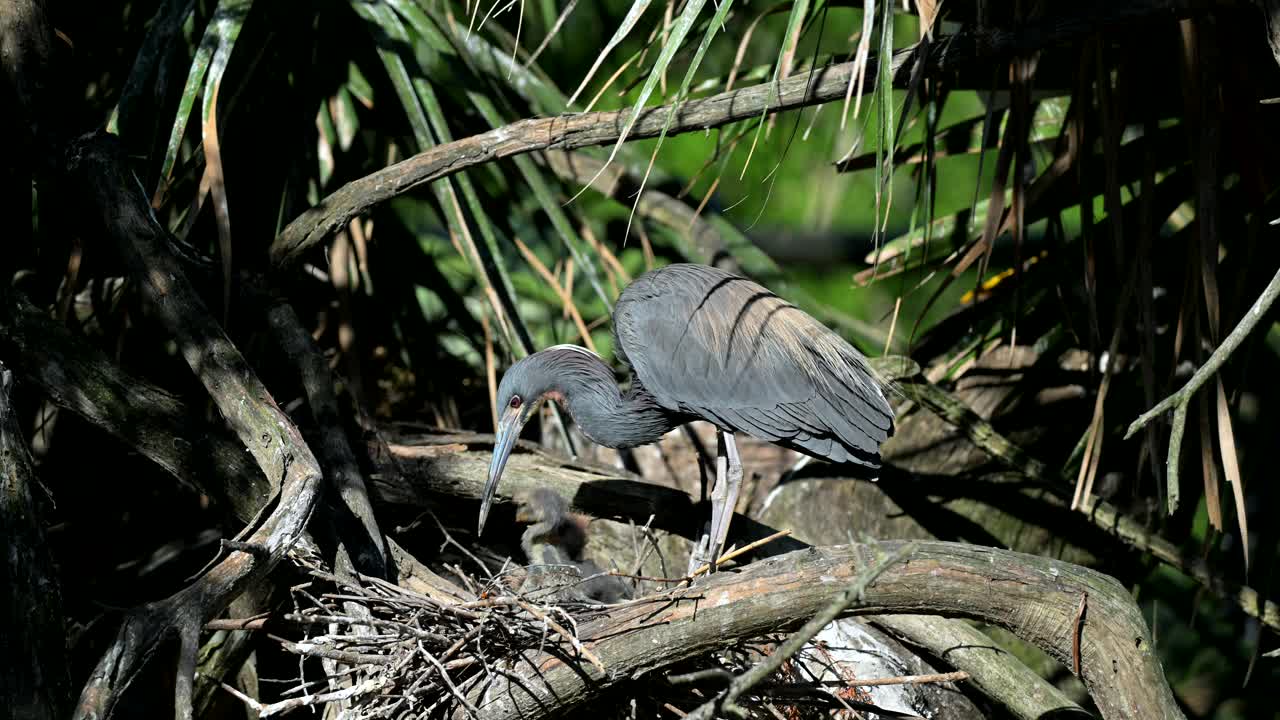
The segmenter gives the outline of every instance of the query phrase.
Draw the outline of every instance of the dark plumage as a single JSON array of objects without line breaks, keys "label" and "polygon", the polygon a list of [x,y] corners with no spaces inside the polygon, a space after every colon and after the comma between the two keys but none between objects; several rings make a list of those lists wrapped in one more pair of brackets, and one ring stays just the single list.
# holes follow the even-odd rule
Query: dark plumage
[{"label": "dark plumage", "polygon": [[893,433],[893,413],[878,379],[861,354],[821,323],[755,282],[712,267],[679,263],[649,272],[633,281],[621,294],[613,315],[617,357],[632,368],[631,387],[620,393],[610,366],[585,348],[562,344],[531,355],[514,364],[503,377],[498,392],[500,424],[480,519],[481,529],[508,454],[520,429],[542,400],[560,401],[587,437],[600,445],[623,448],[654,442],[674,427],[693,419],[708,420],[721,430],[721,454],[729,460],[721,501],[729,504],[713,513],[711,553],[723,539],[741,475],[733,433],[742,432],[818,458],[874,470],[880,465],[879,445]]},{"label": "dark plumage", "polygon": [[874,374],[863,357],[843,339],[799,309],[754,282],[712,267],[679,263],[645,274],[626,287],[615,308],[614,320],[619,358],[628,363],[645,389],[661,408],[706,420],[727,431],[741,432],[833,462],[879,468],[879,446],[892,432],[893,413]]}]

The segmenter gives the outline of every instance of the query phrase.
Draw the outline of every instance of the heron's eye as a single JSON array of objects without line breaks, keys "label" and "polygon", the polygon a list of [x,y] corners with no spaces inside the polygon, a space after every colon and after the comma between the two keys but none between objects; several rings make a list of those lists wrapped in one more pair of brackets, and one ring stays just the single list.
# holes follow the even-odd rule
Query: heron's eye
[{"label": "heron's eye", "polygon": [[521,397],[517,395],[513,395],[509,402],[509,406],[514,409],[520,407],[522,403]]}]

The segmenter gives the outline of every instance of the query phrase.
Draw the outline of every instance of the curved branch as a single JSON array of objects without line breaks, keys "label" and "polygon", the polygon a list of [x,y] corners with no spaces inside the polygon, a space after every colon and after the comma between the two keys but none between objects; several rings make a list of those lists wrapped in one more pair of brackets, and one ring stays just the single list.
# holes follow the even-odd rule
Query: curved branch
[{"label": "curved branch", "polygon": [[893,565],[901,561],[908,562],[915,548],[915,544],[901,545],[887,557],[878,557],[874,563],[861,569],[853,581],[822,609],[805,623],[799,631],[788,638],[766,657],[745,672],[733,678],[722,695],[705,703],[687,716],[695,720],[710,720],[719,708],[739,718],[748,716],[744,709],[736,703],[741,696],[776,672],[830,623],[860,605],[868,587]]},{"label": "curved branch", "polygon": [[[955,543],[919,542],[909,561],[891,566],[865,592],[855,614],[911,613],[973,618],[1001,626],[1036,645],[1068,666],[1073,666],[1073,635],[1079,631],[1081,678],[1105,718],[1182,717],[1157,658],[1141,613],[1124,587],[1110,577],[1085,568],[1037,556]],[[519,661],[502,687],[481,687],[471,692],[471,700],[490,718],[545,718],[586,701],[615,684],[743,639],[800,627],[848,587],[861,572],[906,543],[888,542],[876,546],[858,545],[808,549],[754,563],[738,572],[721,573],[702,584],[671,595],[665,603],[634,603],[580,627],[579,636],[604,664],[606,672],[546,654]],[[1083,621],[1076,624],[1082,596],[1088,599]]]},{"label": "curved branch", "polygon": [[176,634],[181,640],[176,704],[178,717],[191,717],[196,638],[200,626],[223,609],[247,585],[270,570],[301,535],[321,490],[321,469],[295,425],[279,407],[201,301],[169,247],[169,236],[156,220],[136,177],[127,169],[119,139],[104,133],[91,133],[73,142],[66,151],[66,174],[94,228],[104,230],[129,269],[150,308],[174,338],[185,360],[206,388],[220,412],[276,490],[278,500],[269,518],[247,530],[253,533],[214,568],[190,586],[164,600],[141,607],[127,615],[112,646],[94,669],[82,692],[76,717],[106,717],[122,692],[165,638]]},{"label": "curved branch", "polygon": [[[487,162],[546,149],[566,150],[615,143],[627,127],[630,109],[521,120],[488,132],[436,146],[343,186],[292,221],[278,236],[270,249],[275,265],[286,266],[360,214],[377,205],[425,184]],[[668,125],[669,106],[657,106],[643,110],[626,136],[630,141],[675,134],[718,127],[754,117],[844,99],[853,77],[854,62],[828,66],[775,83],[768,82],[680,104]],[[967,66],[1075,39],[1107,26],[1137,20],[1147,16],[1185,13],[1204,3],[1187,0],[1162,0],[1155,2],[1114,3],[1087,15],[1075,12],[1012,31],[997,29],[966,30],[931,43],[924,70],[931,72],[951,72]],[[893,55],[890,71],[895,87],[908,86],[918,48],[914,45]],[[874,91],[879,58],[867,58],[863,93]]]},{"label": "curved branch", "polygon": [[32,493],[38,481],[34,463],[20,429],[17,415],[10,396],[13,374],[0,362],[0,535],[6,545],[5,559],[0,562],[0,579],[3,613],[0,617],[0,644],[7,648],[0,663],[0,702],[16,717],[43,720],[64,717],[71,701],[71,685],[68,672],[65,619],[58,575],[47,545],[42,516]]}]

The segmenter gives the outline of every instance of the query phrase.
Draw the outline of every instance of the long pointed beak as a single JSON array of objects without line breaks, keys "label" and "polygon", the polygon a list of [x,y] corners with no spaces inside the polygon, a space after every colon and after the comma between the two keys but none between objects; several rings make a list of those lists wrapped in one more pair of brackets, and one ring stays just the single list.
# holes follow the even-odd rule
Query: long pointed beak
[{"label": "long pointed beak", "polygon": [[506,463],[526,421],[524,414],[517,410],[507,410],[499,420],[493,453],[486,482],[483,491],[478,523],[478,534],[482,534],[500,480]]}]

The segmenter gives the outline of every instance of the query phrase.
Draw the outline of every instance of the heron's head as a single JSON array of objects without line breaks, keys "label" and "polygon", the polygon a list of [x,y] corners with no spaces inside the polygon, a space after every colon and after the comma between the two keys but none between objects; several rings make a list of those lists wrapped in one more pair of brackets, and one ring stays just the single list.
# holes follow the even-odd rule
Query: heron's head
[{"label": "heron's head", "polygon": [[559,345],[532,354],[515,363],[503,376],[496,395],[498,421],[493,454],[483,493],[477,532],[482,532],[505,465],[524,426],[535,414],[539,406],[548,399],[563,399],[565,390],[584,362],[593,362],[603,367],[603,360],[584,348],[570,345]]}]

